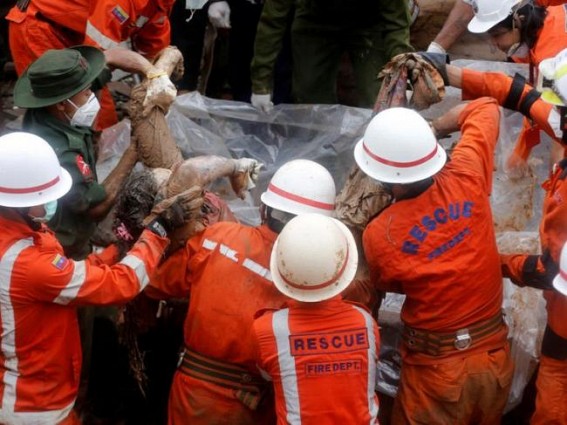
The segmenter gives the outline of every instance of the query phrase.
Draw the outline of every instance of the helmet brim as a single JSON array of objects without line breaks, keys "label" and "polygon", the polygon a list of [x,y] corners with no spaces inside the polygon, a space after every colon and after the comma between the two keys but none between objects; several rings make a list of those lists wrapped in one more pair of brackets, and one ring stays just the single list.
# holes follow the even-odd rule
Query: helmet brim
[{"label": "helmet brim", "polygon": [[567,281],[561,277],[562,276],[558,274],[553,280],[553,285],[556,290],[562,294],[566,296],[567,296]]},{"label": "helmet brim", "polygon": [[320,302],[331,298],[339,294],[349,286],[356,274],[358,263],[358,252],[355,240],[349,229],[339,220],[333,219],[335,223],[342,231],[347,241],[348,247],[348,255],[346,267],[339,279],[330,285],[322,289],[304,290],[292,287],[285,282],[278,270],[277,263],[277,253],[278,241],[276,240],[271,253],[270,266],[273,283],[279,291],[288,297],[303,302]]},{"label": "helmet brim", "polygon": [[32,194],[24,195],[20,193],[4,193],[0,195],[0,206],[17,208],[22,207],[30,207],[38,205],[42,205],[60,198],[66,194],[70,189],[72,185],[72,178],[68,171],[61,167],[60,171],[59,181],[51,187],[41,192],[36,192]]},{"label": "helmet brim", "polygon": [[375,167],[369,167],[368,156],[364,151],[363,143],[365,143],[363,138],[355,145],[354,152],[355,161],[361,170],[370,177],[380,182],[389,183],[408,184],[423,180],[436,174],[442,169],[446,162],[446,153],[442,146],[438,144],[437,154],[423,166],[408,168],[408,172],[404,172],[396,167],[383,164],[379,165],[382,172],[377,171]]},{"label": "helmet brim", "polygon": [[469,23],[467,27],[468,31],[472,33],[486,33],[490,29],[496,25],[503,20],[481,21],[477,17],[473,17]]}]

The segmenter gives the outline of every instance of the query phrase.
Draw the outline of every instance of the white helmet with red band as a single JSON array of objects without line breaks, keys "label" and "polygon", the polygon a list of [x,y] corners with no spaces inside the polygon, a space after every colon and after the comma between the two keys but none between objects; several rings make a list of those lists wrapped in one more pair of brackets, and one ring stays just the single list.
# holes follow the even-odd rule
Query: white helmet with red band
[{"label": "white helmet with red band", "polygon": [[522,5],[521,0],[473,0],[470,2],[474,12],[474,16],[468,25],[468,30],[473,33],[484,33],[499,23],[504,20]]},{"label": "white helmet with red band", "polygon": [[279,235],[273,247],[270,262],[270,269],[273,281],[278,290],[288,297],[305,302],[318,302],[331,298],[340,293],[350,284],[356,273],[358,262],[358,254],[356,244],[352,234],[346,226],[336,219],[318,214],[303,214],[295,217],[287,223]]},{"label": "white helmet with red band", "polygon": [[8,207],[26,207],[45,204],[61,197],[71,189],[72,181],[70,174],[60,166],[57,156],[51,146],[43,139],[33,134],[24,132],[14,132],[0,137],[0,205]]},{"label": "white helmet with red band", "polygon": [[438,143],[427,121],[416,112],[406,108],[390,108],[379,113],[373,118],[366,129],[364,136],[356,145],[354,151],[355,160],[362,171],[372,178],[381,182],[392,183],[410,183],[420,181],[437,173],[444,166],[446,159],[446,154],[443,148]]},{"label": "white helmet with red band", "polygon": [[553,283],[554,288],[562,294],[567,296],[567,242],[563,247],[560,255],[559,266],[559,271],[558,275],[554,278]]},{"label": "white helmet with red band", "polygon": [[296,215],[306,213],[318,213],[328,216],[334,215],[334,208],[336,192],[335,184],[332,176],[326,168],[319,164],[310,160],[298,159],[287,162],[276,171],[269,184],[267,189],[261,196],[261,202],[272,208]]}]

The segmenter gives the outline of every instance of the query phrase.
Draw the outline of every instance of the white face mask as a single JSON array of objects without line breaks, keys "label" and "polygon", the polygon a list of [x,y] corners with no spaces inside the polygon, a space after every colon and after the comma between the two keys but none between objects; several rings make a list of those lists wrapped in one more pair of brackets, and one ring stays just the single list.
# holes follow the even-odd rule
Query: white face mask
[{"label": "white face mask", "polygon": [[56,199],[45,204],[44,203],[44,207],[45,215],[41,217],[31,217],[34,222],[42,223],[46,223],[55,215],[57,208],[58,203]]},{"label": "white face mask", "polygon": [[86,103],[79,107],[73,103],[70,99],[66,99],[70,103],[77,109],[71,118],[70,123],[72,126],[91,127],[97,115],[100,110],[100,104],[94,93],[92,93]]}]

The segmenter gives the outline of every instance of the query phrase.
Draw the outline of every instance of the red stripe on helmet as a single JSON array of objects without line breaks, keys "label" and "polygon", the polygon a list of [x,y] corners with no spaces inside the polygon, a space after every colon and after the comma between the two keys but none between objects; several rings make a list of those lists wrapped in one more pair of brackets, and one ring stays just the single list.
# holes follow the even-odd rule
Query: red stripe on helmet
[{"label": "red stripe on helmet", "polygon": [[567,281],[567,272],[562,270],[561,269],[559,273],[562,278]]},{"label": "red stripe on helmet", "polygon": [[60,178],[58,175],[56,178],[44,184],[32,187],[22,188],[16,188],[0,187],[0,193],[24,194],[36,192],[47,189],[53,186],[59,182]]},{"label": "red stripe on helmet", "polygon": [[347,249],[345,258],[340,270],[329,280],[317,285],[308,285],[310,286],[303,285],[299,285],[285,278],[285,277],[281,272],[278,266],[278,271],[283,281],[290,286],[296,289],[305,290],[309,291],[312,290],[316,290],[324,288],[329,286],[337,281],[343,274],[346,268],[348,262],[349,254],[349,248],[347,243]]},{"label": "red stripe on helmet", "polygon": [[300,196],[286,191],[276,186],[272,183],[270,183],[267,189],[282,197],[302,204],[321,209],[328,210],[334,210],[334,205],[306,198]]},{"label": "red stripe on helmet", "polygon": [[424,163],[433,157],[437,154],[438,147],[437,142],[433,151],[429,154],[424,157],[414,161],[405,162],[401,162],[391,161],[376,155],[368,148],[363,141],[363,148],[366,153],[373,159],[378,162],[391,166],[402,168],[406,168],[415,166],[420,165]]}]

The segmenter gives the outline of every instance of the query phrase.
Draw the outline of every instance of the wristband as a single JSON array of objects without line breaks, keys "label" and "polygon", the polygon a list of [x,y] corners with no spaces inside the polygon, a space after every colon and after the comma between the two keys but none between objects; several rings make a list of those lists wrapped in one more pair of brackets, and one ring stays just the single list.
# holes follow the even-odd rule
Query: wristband
[{"label": "wristband", "polygon": [[167,232],[163,224],[156,218],[146,226],[146,228],[162,238],[167,238]]},{"label": "wristband", "polygon": [[166,76],[168,75],[167,72],[163,71],[155,73],[148,73],[146,77],[150,80],[153,79],[158,78],[162,76]]}]

